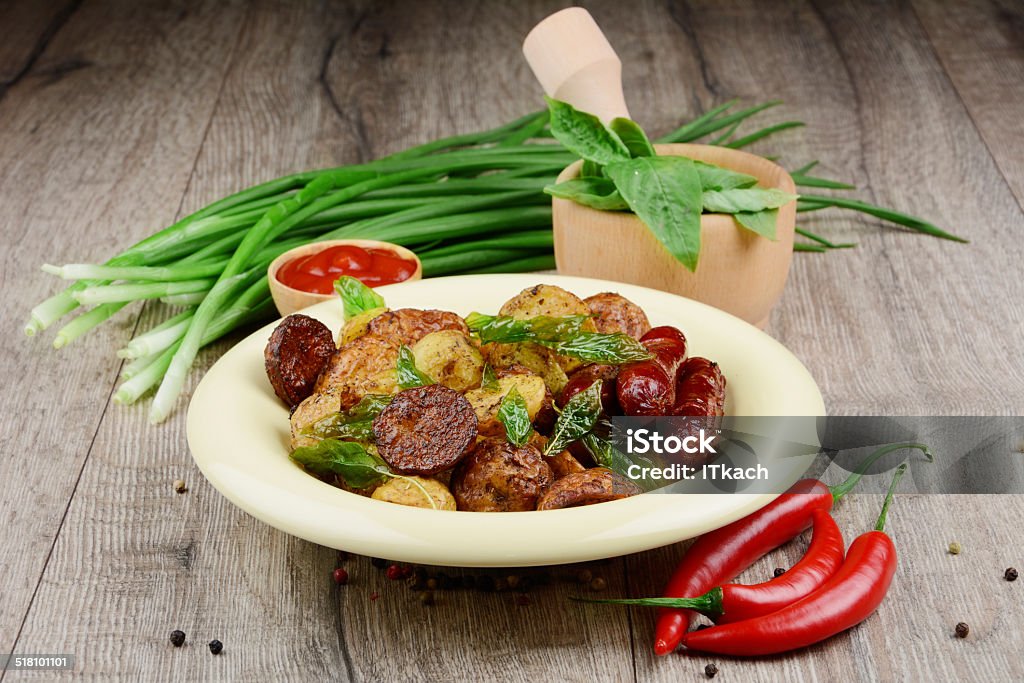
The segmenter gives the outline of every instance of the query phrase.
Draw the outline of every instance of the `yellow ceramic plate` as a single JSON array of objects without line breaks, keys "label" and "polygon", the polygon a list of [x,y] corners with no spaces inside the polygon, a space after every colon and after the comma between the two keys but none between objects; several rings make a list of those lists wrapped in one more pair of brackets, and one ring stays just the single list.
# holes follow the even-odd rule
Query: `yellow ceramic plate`
[{"label": "yellow ceramic plate", "polygon": [[[774,495],[645,495],[598,505],[542,512],[496,513],[449,512],[400,506],[347,493],[309,476],[288,460],[288,410],[275,396],[264,373],[263,350],[275,322],[252,334],[225,354],[205,376],[192,397],[187,420],[188,443],[196,463],[213,486],[240,508],[275,528],[316,543],[369,556],[429,564],[461,566],[522,566],[576,562],[637,552],[683,540],[727,524],[767,504]],[[390,307],[442,308],[465,315],[473,311],[495,313],[503,302],[525,288],[541,282],[555,284],[584,297],[603,291],[616,291],[644,307],[653,325],[672,324],[686,332],[692,354],[710,357],[720,363],[729,383],[727,412],[732,415],[824,415],[824,405],[818,387],[804,366],[778,342],[754,327],[722,311],[664,292],[618,283],[554,275],[524,274],[465,276],[424,280],[379,288]],[[303,310],[336,331],[342,323],[341,305],[336,299]],[[792,457],[794,481],[808,463]]]}]

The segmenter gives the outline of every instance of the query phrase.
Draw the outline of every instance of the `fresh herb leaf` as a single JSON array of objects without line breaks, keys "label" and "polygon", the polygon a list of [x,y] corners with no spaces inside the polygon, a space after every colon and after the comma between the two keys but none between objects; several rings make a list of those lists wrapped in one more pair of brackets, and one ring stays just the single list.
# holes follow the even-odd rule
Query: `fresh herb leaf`
[{"label": "fresh herb leaf", "polygon": [[352,440],[371,443],[374,439],[373,428],[373,419],[392,401],[392,396],[371,394],[365,396],[354,406],[346,411],[341,411],[323,418],[299,430],[302,435],[320,439]]},{"label": "fresh herb leaf", "polygon": [[733,214],[736,221],[743,227],[757,234],[772,240],[776,240],[776,229],[778,209],[768,209],[763,211],[753,212],[741,212]]},{"label": "fresh herb leaf", "polygon": [[642,456],[635,456],[631,457],[623,453],[610,441],[590,432],[583,437],[582,442],[595,461],[600,466],[605,467],[631,480],[645,490],[652,490],[658,485],[645,479],[636,479],[629,476],[630,467],[634,465],[654,468],[654,463]]},{"label": "fresh herb leaf", "polygon": [[289,457],[313,474],[322,475],[334,474],[341,478],[345,484],[353,488],[362,489],[381,482],[392,475],[384,461],[357,442],[326,439],[313,446],[296,448]]},{"label": "fresh herb leaf", "polygon": [[700,177],[701,185],[704,191],[712,190],[721,191],[739,188],[746,188],[755,186],[757,182],[756,177],[706,163],[694,160],[694,164]]},{"label": "fresh herb leaf", "polygon": [[601,166],[593,161],[587,160],[583,160],[580,172],[580,176],[584,178],[595,177],[605,177]]},{"label": "fresh herb leaf", "polygon": [[551,131],[555,138],[565,147],[582,158],[604,165],[618,161],[628,160],[630,156],[629,150],[619,137],[592,114],[580,111],[566,103],[546,97],[551,118]]},{"label": "fresh herb leaf", "polygon": [[385,303],[383,298],[371,288],[352,276],[343,276],[334,282],[334,288],[341,298],[343,305],[344,317],[346,321],[367,310],[384,307]]},{"label": "fresh herb leaf", "polygon": [[544,455],[549,456],[560,452],[592,430],[597,421],[602,409],[601,398],[601,380],[596,380],[586,389],[576,394],[566,403],[554,426],[551,437],[544,449]]},{"label": "fresh herb leaf", "polygon": [[624,333],[609,333],[581,332],[566,340],[554,343],[548,342],[538,342],[553,349],[557,354],[571,357],[588,362],[616,365],[652,358],[650,352],[634,338]]},{"label": "fresh herb leaf", "polygon": [[493,316],[474,312],[465,318],[467,326],[484,342],[516,343],[530,341],[545,341],[556,342],[569,339],[580,332],[582,326],[590,316],[580,315],[557,317],[543,316],[521,319],[501,315]]},{"label": "fresh herb leaf", "polygon": [[605,170],[631,209],[675,258],[693,272],[699,261],[701,233],[700,216],[702,208],[702,190],[700,176],[692,160],[680,157],[644,157],[606,165]]},{"label": "fresh herb leaf", "polygon": [[753,188],[739,188],[721,191],[707,190],[703,192],[702,204],[704,212],[734,214],[742,212],[758,212],[768,209],[778,208],[798,197],[774,188]]},{"label": "fresh herb leaf", "polygon": [[497,419],[505,426],[506,437],[509,442],[518,447],[525,445],[529,439],[532,432],[532,427],[525,400],[514,386],[510,392],[503,397],[498,410]]},{"label": "fresh herb leaf", "polygon": [[399,386],[404,389],[434,384],[434,380],[417,368],[414,355],[411,349],[407,345],[402,345],[399,350],[396,368]]},{"label": "fresh herb leaf", "polygon": [[482,378],[481,387],[488,391],[497,391],[501,389],[493,368],[489,363],[485,363],[482,373]]},{"label": "fresh herb leaf", "polygon": [[635,122],[627,118],[617,117],[611,121],[609,127],[619,138],[629,151],[632,157],[656,156],[655,150],[641,127]]},{"label": "fresh herb leaf", "polygon": [[585,178],[576,178],[553,185],[549,185],[544,188],[545,193],[555,197],[571,200],[579,204],[599,210],[624,210],[629,208],[610,179],[604,178],[589,177]]}]

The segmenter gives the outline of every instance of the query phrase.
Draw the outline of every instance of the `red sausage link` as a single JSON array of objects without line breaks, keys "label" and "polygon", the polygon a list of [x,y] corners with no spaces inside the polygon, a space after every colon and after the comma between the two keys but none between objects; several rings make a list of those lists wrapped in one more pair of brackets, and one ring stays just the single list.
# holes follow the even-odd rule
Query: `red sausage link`
[{"label": "red sausage link", "polygon": [[717,363],[701,357],[693,357],[684,361],[678,370],[676,378],[676,393],[673,414],[683,416],[724,416],[726,380]]},{"label": "red sausage link", "polygon": [[684,335],[678,329],[664,326],[651,329],[639,340],[654,357],[648,360],[631,363],[622,366],[616,384],[616,391],[621,408],[626,415],[643,416],[671,415],[675,404],[677,370],[686,357],[686,344]]},{"label": "red sausage link", "polygon": [[619,371],[617,366],[593,364],[582,367],[570,375],[569,379],[559,396],[558,404],[561,408],[576,394],[590,387],[596,379],[602,380],[601,394],[602,408],[607,415],[614,415],[620,412],[615,391],[616,381]]}]

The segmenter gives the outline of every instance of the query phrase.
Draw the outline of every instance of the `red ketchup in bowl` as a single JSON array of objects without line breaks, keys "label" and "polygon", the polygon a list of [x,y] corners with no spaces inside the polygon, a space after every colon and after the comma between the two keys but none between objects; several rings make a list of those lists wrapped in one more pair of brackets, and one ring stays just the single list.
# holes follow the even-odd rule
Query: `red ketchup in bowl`
[{"label": "red ketchup in bowl", "polygon": [[280,282],[291,288],[318,294],[333,294],[333,282],[345,274],[354,277],[371,287],[401,282],[410,278],[418,268],[415,261],[403,258],[391,250],[375,248],[368,249],[352,245],[329,246],[315,253],[290,260],[280,267],[275,275]]}]

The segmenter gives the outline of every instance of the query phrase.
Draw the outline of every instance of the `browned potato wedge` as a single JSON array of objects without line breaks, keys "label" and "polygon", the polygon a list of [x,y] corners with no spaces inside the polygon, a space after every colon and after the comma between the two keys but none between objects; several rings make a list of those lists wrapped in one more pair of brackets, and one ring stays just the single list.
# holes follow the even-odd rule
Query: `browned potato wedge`
[{"label": "browned potato wedge", "polygon": [[606,292],[591,296],[583,301],[594,316],[594,322],[598,331],[602,333],[612,333],[621,332],[638,339],[651,328],[648,318],[642,308],[628,299],[616,293]]},{"label": "browned potato wedge", "polygon": [[311,425],[321,419],[338,412],[341,408],[340,398],[337,391],[329,391],[315,393],[304,400],[294,409],[290,417],[291,435],[290,445],[292,450],[304,446],[311,446],[316,444],[318,440],[301,434],[300,430]]},{"label": "browned potato wedge", "polygon": [[524,399],[531,422],[535,419],[544,405],[547,393],[543,380],[535,374],[514,374],[497,379],[499,388],[495,390],[480,388],[466,392],[465,397],[469,402],[477,416],[479,435],[505,437],[504,425],[496,418],[502,400],[514,387]]},{"label": "browned potato wedge", "polygon": [[398,344],[412,345],[430,333],[442,330],[456,330],[468,335],[469,330],[463,319],[454,313],[437,310],[397,309],[387,311],[373,318],[367,325],[367,333],[391,340]]},{"label": "browned potato wedge", "polygon": [[[587,305],[576,295],[557,286],[541,284],[526,289],[505,303],[498,312],[502,315],[508,315],[518,319],[540,316],[562,317],[572,315],[589,315],[590,311]],[[554,355],[555,361],[566,374],[571,372],[583,363],[575,358]],[[598,331],[592,320],[588,320],[581,328],[587,331]],[[552,387],[552,392],[556,393],[561,389]],[[524,344],[520,346],[530,347],[534,345]]]},{"label": "browned potato wedge", "polygon": [[559,363],[559,357],[549,349],[533,344],[514,344],[488,343],[481,348],[484,358],[495,370],[520,365],[542,378],[545,384],[553,395],[559,395],[568,381],[566,373]]},{"label": "browned potato wedge", "polygon": [[535,509],[538,500],[554,479],[550,467],[537,449],[528,444],[520,448],[510,444],[503,438],[487,438],[479,441],[469,455],[460,462],[452,475],[451,489],[459,510],[482,512],[522,511]]},{"label": "browned potato wedge", "polygon": [[337,345],[339,348],[352,341],[368,333],[368,328],[371,321],[389,310],[383,306],[367,310],[353,317],[346,322],[342,328],[338,336]]},{"label": "browned potato wedge", "polygon": [[398,392],[396,369],[399,346],[395,341],[371,335],[364,335],[343,346],[335,352],[317,382],[315,390],[320,393],[332,389],[339,397],[342,410],[351,408],[366,394],[393,394]]},{"label": "browned potato wedge", "polygon": [[641,490],[635,483],[608,469],[599,467],[567,475],[555,481],[539,500],[536,510],[548,510],[582,506],[615,500],[639,494]]},{"label": "browned potato wedge", "polygon": [[456,510],[456,501],[446,486],[439,481],[415,476],[400,478],[394,478],[375,489],[371,497],[377,500],[414,507],[444,510]]},{"label": "browned potato wedge", "polygon": [[417,368],[442,385],[461,393],[480,386],[484,362],[480,351],[464,333],[454,330],[443,330],[428,334],[417,342],[412,348]]}]

